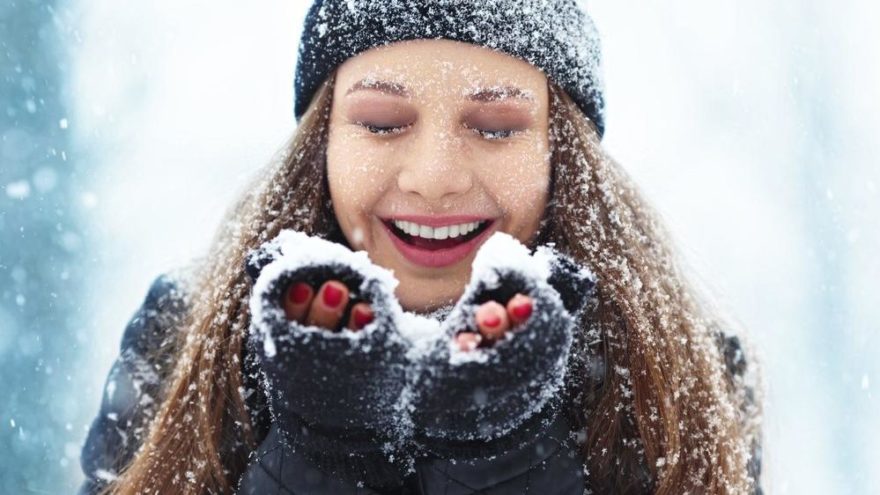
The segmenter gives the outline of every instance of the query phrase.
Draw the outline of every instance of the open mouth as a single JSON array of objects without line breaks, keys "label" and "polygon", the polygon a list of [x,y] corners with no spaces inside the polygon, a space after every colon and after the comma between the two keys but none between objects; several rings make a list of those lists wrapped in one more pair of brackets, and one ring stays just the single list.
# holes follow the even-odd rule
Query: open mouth
[{"label": "open mouth", "polygon": [[489,220],[483,220],[439,227],[433,227],[406,221],[396,220],[383,220],[389,231],[407,245],[423,250],[434,251],[448,249],[463,245],[478,237],[490,227],[493,221]]}]

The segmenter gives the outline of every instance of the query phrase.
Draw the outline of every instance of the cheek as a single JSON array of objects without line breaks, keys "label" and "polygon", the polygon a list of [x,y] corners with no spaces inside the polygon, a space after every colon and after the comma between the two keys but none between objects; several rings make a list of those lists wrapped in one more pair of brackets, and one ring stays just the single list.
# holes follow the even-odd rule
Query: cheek
[{"label": "cheek", "polygon": [[373,207],[380,198],[385,188],[388,173],[385,167],[381,166],[383,160],[381,151],[355,136],[347,135],[343,132],[331,132],[328,140],[327,159],[327,173],[330,192],[336,216],[347,238],[354,243],[353,232],[356,228],[367,229],[368,216]]},{"label": "cheek", "polygon": [[545,145],[537,144],[518,144],[514,145],[489,161],[490,165],[483,168],[481,182],[503,209],[510,227],[514,229],[525,228],[537,222],[542,215],[546,205],[549,186],[550,167]]}]

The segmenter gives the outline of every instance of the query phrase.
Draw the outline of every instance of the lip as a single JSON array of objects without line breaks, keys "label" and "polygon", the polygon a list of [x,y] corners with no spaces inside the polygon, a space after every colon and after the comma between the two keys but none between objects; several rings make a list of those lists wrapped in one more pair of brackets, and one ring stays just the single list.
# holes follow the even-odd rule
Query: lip
[{"label": "lip", "polygon": [[413,222],[433,227],[440,227],[477,221],[486,221],[490,222],[483,232],[466,242],[447,249],[427,250],[406,243],[391,231],[390,227],[384,221],[380,222],[392,243],[407,260],[419,266],[431,268],[440,268],[454,264],[468,257],[495,229],[496,220],[483,217],[461,215],[457,216],[435,217],[412,215],[402,215],[387,219]]}]

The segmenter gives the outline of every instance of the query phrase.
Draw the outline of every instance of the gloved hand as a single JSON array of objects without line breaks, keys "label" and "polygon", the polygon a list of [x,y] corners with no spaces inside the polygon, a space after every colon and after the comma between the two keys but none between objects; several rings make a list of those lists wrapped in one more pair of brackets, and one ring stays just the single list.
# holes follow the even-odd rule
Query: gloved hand
[{"label": "gloved hand", "polygon": [[[416,366],[413,411],[416,442],[432,454],[444,457],[485,457],[516,448],[535,439],[557,415],[577,317],[593,296],[596,280],[591,272],[548,247],[541,247],[533,255],[520,243],[506,234],[496,234],[481,247],[474,262],[471,280],[463,295],[443,324],[444,336],[438,339]],[[482,347],[464,352],[449,343],[460,330],[475,331],[474,314],[479,305],[492,299],[504,305],[517,292],[533,298],[534,309],[530,317],[490,347]]]},{"label": "gloved hand", "polygon": [[[394,317],[402,312],[393,292],[396,281],[389,272],[372,264],[363,252],[355,253],[338,244],[292,231],[286,231],[248,255],[245,268],[255,283],[250,301],[251,323],[248,343],[258,359],[273,419],[286,443],[294,449],[301,450],[325,472],[375,487],[393,488],[402,482],[405,459],[394,452],[399,448],[398,417],[399,399],[406,382],[406,343],[395,331]],[[330,279],[339,280],[347,286],[349,295],[348,307],[359,301],[368,302],[373,309],[374,320],[356,333],[346,328],[336,332],[290,320],[285,315],[282,301],[288,287],[295,282],[306,282],[315,287]]]},{"label": "gloved hand", "polygon": [[[596,278],[587,270],[549,248],[540,248],[534,255],[507,234],[496,234],[481,247],[474,264],[471,284],[444,322],[403,312],[392,292],[397,282],[389,272],[372,264],[363,252],[354,253],[340,245],[287,230],[249,255],[245,267],[255,282],[251,303],[252,323],[249,344],[259,358],[272,416],[285,442],[304,451],[323,471],[374,487],[394,488],[413,464],[413,457],[425,452],[444,457],[474,457],[497,455],[535,440],[556,417],[576,317],[593,294]],[[314,287],[332,278],[348,286],[352,304],[363,300],[371,305],[376,319],[359,332],[344,330],[337,333],[287,320],[280,300],[291,283],[305,281]],[[492,300],[504,303],[518,292],[532,298],[533,313],[492,345],[462,352],[455,337],[462,330],[475,331],[475,312],[481,303]]]}]

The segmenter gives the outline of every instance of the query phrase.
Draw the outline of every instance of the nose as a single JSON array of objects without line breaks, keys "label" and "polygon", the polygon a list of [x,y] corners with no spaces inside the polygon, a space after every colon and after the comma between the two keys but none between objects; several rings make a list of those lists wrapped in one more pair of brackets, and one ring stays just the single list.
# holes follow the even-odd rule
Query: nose
[{"label": "nose", "polygon": [[403,158],[403,164],[397,176],[398,186],[402,192],[416,194],[429,201],[438,201],[466,193],[473,187],[473,176],[459,138],[445,131],[425,127],[415,138],[409,151]]}]

